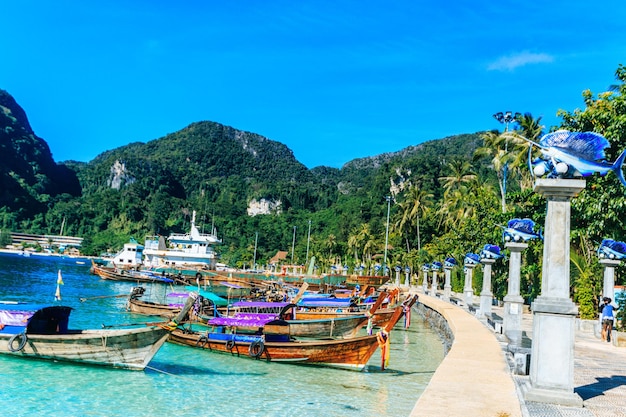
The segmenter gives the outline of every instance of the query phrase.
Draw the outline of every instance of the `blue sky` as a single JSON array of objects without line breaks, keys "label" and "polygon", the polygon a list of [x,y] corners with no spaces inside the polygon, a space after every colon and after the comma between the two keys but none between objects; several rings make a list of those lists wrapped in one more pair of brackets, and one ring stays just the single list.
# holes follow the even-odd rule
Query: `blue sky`
[{"label": "blue sky", "polygon": [[1,1],[2,33],[0,40],[0,88],[9,92],[25,110],[36,134],[47,141],[56,160],[90,161],[100,153],[136,141],[146,142],[179,130],[196,121],[214,121],[282,142],[293,150],[296,158],[310,168],[321,165],[340,167],[351,159],[396,151],[431,139],[503,127],[491,116],[498,111],[528,112],[541,117],[546,126],[558,125],[557,110],[583,108],[582,91],[602,92],[615,82],[614,73],[620,63],[626,64],[626,2],[620,1],[553,0],[548,2],[475,0],[471,1],[270,0],[260,1],[163,1],[159,0],[57,1]]}]

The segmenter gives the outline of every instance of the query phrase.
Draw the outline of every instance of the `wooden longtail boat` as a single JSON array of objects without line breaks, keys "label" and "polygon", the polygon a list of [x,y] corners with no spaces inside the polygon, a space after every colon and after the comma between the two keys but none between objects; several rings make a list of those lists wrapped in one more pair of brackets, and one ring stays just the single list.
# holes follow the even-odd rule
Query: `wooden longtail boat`
[{"label": "wooden longtail boat", "polygon": [[177,323],[188,314],[195,297],[191,297],[177,317],[167,325],[160,325],[136,328],[73,330],[68,328],[69,318],[72,308],[65,306],[45,306],[8,302],[0,302],[0,353],[23,357],[72,362],[83,364],[107,366],[132,370],[143,370],[165,342]]},{"label": "wooden longtail boat", "polygon": [[[372,319],[372,326],[376,324],[377,310],[384,300],[384,295],[383,293],[369,310],[358,314],[335,317],[312,318],[305,315],[301,316],[295,307],[295,314],[289,313],[294,318],[285,317],[285,314],[281,315],[281,319],[286,319],[289,330],[289,335],[297,337],[324,338],[348,338],[355,337],[360,329],[364,327]],[[385,320],[385,324],[392,317],[390,316]]]},{"label": "wooden longtail boat", "polygon": [[204,316],[216,316],[216,310],[224,310],[228,303],[228,301],[210,292],[200,290],[199,293],[195,287],[185,286],[186,292],[175,292],[167,294],[167,298],[173,301],[169,303],[160,303],[152,301],[146,301],[141,298],[145,292],[145,288],[141,287],[134,287],[131,291],[127,305],[127,310],[133,313],[146,315],[163,317],[169,319],[174,317],[179,314],[184,305],[184,301],[188,298],[190,293],[195,291],[200,297],[200,304],[196,314]]},{"label": "wooden longtail boat", "polygon": [[[296,315],[299,319],[314,320],[344,317],[349,317],[366,313],[366,310],[359,306],[347,307],[342,306],[341,302],[337,305],[328,302],[324,303],[318,303],[309,301],[309,303],[299,304]],[[388,295],[385,293],[381,293],[378,298],[376,305],[387,305],[387,307],[375,309],[372,313],[372,321],[371,326],[380,327],[384,327],[394,314],[395,308],[389,306],[398,295],[397,289]],[[409,308],[417,301],[417,294],[403,302],[402,305]],[[379,304],[382,299],[383,304]]]},{"label": "wooden longtail boat", "polygon": [[209,331],[203,332],[179,328],[173,331],[170,341],[176,343],[206,350],[255,359],[263,359],[269,362],[280,362],[333,367],[354,370],[362,370],[380,345],[384,346],[384,340],[388,340],[388,333],[404,313],[403,307],[397,307],[394,315],[386,327],[374,335],[361,336],[348,339],[310,340],[294,340],[280,330],[276,331],[269,326],[265,326],[261,335],[227,333],[216,331]]},{"label": "wooden longtail boat", "polygon": [[242,301],[231,304],[233,314],[207,319],[208,325],[219,326],[234,326],[240,329],[248,319],[247,327],[253,332],[268,325],[282,324],[281,331],[289,336],[299,338],[348,338],[356,336],[359,330],[365,326],[383,301],[385,296],[379,298],[370,310],[359,314],[334,317],[313,319],[299,317],[296,312],[297,308],[295,304],[286,302],[274,302]]},{"label": "wooden longtail boat", "polygon": [[147,271],[137,271],[130,269],[120,269],[104,267],[92,261],[91,272],[103,279],[108,280],[133,282],[142,283],[163,283],[167,284],[172,283],[176,280],[154,273],[151,273]]},{"label": "wooden longtail boat", "polygon": [[143,370],[169,337],[168,330],[156,326],[139,328],[80,330],[72,330],[67,328],[70,313],[73,308],[62,306],[38,306],[27,304],[4,304],[0,305],[0,327],[0,352],[17,356],[76,362],[87,364],[109,366],[134,370]]}]

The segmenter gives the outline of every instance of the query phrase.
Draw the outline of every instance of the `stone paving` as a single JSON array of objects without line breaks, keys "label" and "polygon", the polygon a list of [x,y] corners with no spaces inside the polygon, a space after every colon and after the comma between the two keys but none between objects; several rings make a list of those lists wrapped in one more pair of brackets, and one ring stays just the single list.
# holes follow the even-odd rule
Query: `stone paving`
[{"label": "stone paving", "polygon": [[[581,416],[598,417],[619,416],[626,417],[626,348],[617,346],[603,341],[590,330],[577,330],[575,336],[574,371],[574,390],[583,400],[583,408],[566,407],[548,404],[523,401],[522,386],[529,383],[529,376],[511,375],[516,385],[522,408],[523,415],[527,417],[540,417]],[[528,343],[532,340],[532,313],[525,313],[523,317],[522,328],[525,338]],[[507,344],[503,336],[495,334],[506,352]],[[499,314],[497,306],[493,313]]]}]

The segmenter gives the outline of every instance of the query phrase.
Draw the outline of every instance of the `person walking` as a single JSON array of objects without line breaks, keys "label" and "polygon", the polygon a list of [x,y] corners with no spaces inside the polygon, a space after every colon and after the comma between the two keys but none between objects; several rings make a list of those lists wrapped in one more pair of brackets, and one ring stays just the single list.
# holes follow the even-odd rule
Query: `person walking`
[{"label": "person walking", "polygon": [[609,342],[611,341],[611,333],[613,328],[614,318],[614,307],[611,303],[611,298],[607,297],[603,297],[604,305],[601,313],[602,331],[602,340]]}]

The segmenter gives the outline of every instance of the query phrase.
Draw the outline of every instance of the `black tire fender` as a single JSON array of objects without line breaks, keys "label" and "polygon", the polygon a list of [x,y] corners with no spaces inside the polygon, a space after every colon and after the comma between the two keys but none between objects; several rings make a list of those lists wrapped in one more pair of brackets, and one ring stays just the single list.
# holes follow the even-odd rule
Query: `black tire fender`
[{"label": "black tire fender", "polygon": [[250,356],[256,359],[260,358],[264,351],[264,341],[259,339],[252,342],[249,347],[249,356]]},{"label": "black tire fender", "polygon": [[[17,352],[22,350],[25,346],[27,342],[28,338],[25,331],[22,332],[14,335],[9,339],[8,343],[8,347],[9,351],[13,352]],[[18,338],[19,337],[19,341],[18,348],[14,347],[14,343]]]}]

